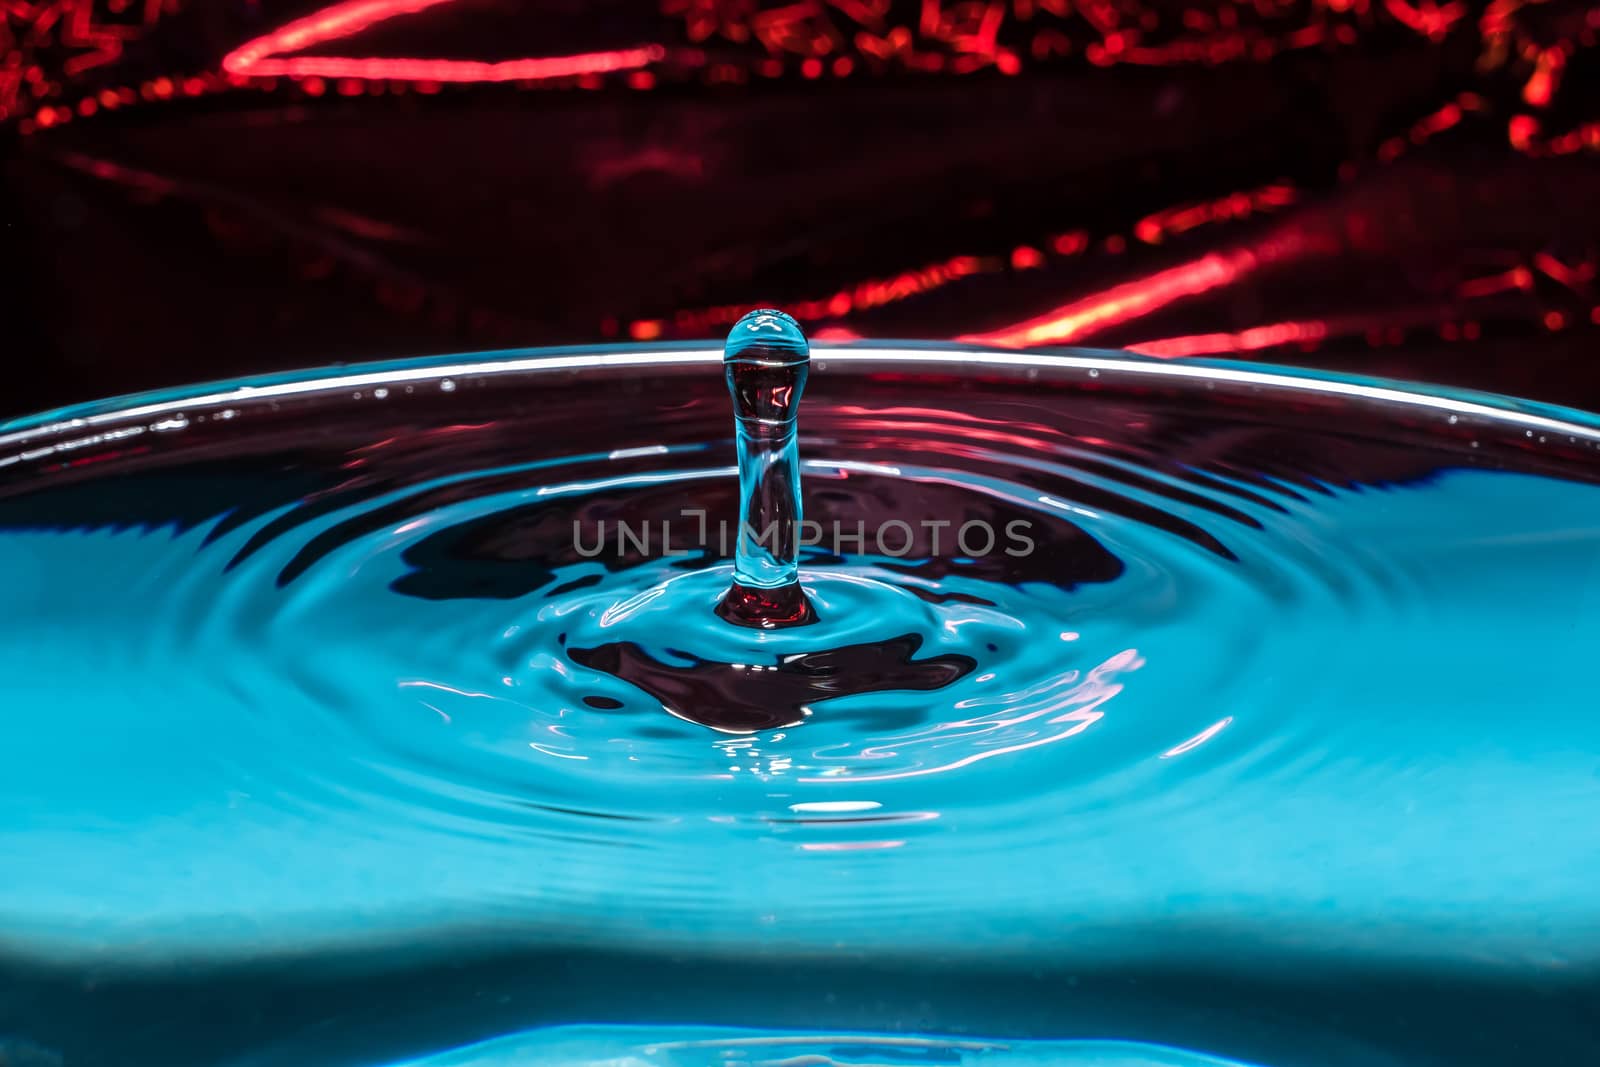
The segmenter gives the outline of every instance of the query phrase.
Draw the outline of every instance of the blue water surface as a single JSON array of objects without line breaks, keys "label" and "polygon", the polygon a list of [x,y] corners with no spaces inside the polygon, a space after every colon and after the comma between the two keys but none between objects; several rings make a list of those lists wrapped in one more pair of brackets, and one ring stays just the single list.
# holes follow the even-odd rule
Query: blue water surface
[{"label": "blue water surface", "polygon": [[[1600,734],[1592,651],[1600,634],[1600,489],[1553,460],[1483,459],[1488,437],[1421,448],[1284,417],[1253,468],[1237,444],[1265,432],[1258,417],[1076,395],[1033,396],[1001,422],[976,398],[933,406],[818,375],[802,443],[808,515],[1023,515],[1044,554],[1023,564],[812,548],[801,569],[821,623],[766,633],[730,626],[712,611],[732,573],[722,553],[574,558],[569,519],[730,500],[726,414],[707,400],[652,445],[647,425],[611,449],[534,434],[516,457],[490,436],[512,416],[427,408],[394,432],[257,449],[236,484],[215,449],[114,452],[98,467],[15,465],[0,505],[0,904],[0,944],[12,959],[63,967],[175,969],[399,950],[441,960],[482,951],[611,954],[802,967],[840,955],[914,973],[1072,973],[1145,967],[1293,982],[1309,974],[1428,973],[1473,982],[1589,981],[1600,960]],[[753,994],[730,1030],[710,1015],[643,1027],[576,1017],[557,1025],[421,1041],[410,1055],[341,1053],[325,1062],[435,1064],[1141,1064],[1206,1067],[1238,1063],[1221,1020],[1211,1044],[1179,1049],[1131,1032],[1013,1034],[964,1018],[970,1040],[890,1019],[835,1034],[769,1026]],[[972,668],[936,690],[859,692],[816,700],[780,729],[722,733],[571,650],[627,642],[659,663],[778,671],[797,656],[914,635],[916,661],[962,657]],[[1325,1044],[1271,1062],[1434,1062]],[[313,487],[262,506],[258,489],[313,465],[333,473]],[[389,457],[429,433],[426,470]],[[1561,1047],[1587,1054],[1581,1024]]]}]

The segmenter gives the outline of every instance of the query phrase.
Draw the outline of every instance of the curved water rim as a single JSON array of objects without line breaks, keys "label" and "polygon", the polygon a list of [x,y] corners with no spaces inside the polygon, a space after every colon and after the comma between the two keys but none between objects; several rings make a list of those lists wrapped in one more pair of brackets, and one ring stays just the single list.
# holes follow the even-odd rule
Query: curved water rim
[{"label": "curved water rim", "polygon": [[[1164,388],[1244,394],[1266,403],[1319,399],[1352,401],[1372,410],[1432,422],[1460,433],[1471,430],[1567,437],[1570,443],[1600,449],[1600,414],[1492,393],[1431,386],[1426,384],[1233,361],[1167,361],[1117,352],[1082,349],[1022,351],[923,341],[813,345],[812,369],[819,373],[865,373],[886,368],[910,374],[973,375],[1094,385],[1097,389]],[[104,441],[105,429],[122,429],[131,434],[178,427],[167,422],[218,409],[227,419],[247,408],[289,402],[332,402],[358,391],[423,386],[450,393],[465,383],[510,384],[523,377],[560,374],[570,380],[591,372],[702,366],[708,373],[722,363],[722,349],[709,341],[660,345],[609,345],[513,349],[315,368],[195,384],[92,401],[0,422],[0,468]],[[139,431],[126,424],[148,423]]]},{"label": "curved water rim", "polygon": [[[1463,446],[1468,437],[1526,448],[1548,435],[1580,458],[1600,440],[1600,419],[1588,414],[1482,394],[1427,392],[1424,387],[1224,363],[1173,363],[1088,352],[1024,353],[977,350],[962,346],[870,345],[818,349],[815,368],[821,373],[862,374],[885,370],[950,378],[981,375],[990,383],[1082,385],[1085,398],[1116,396],[1118,390],[1168,389],[1191,397],[1230,396],[1264,406],[1321,398],[1382,423],[1450,431]],[[354,410],[353,399],[381,400],[380,391],[412,385],[417,399],[466,405],[499,391],[584,382],[590,373],[614,377],[641,368],[714,376],[722,353],[711,346],[684,345],[505,352],[308,371],[120,398],[46,414],[0,426],[0,467],[29,463],[125,436],[184,429],[191,416],[229,422],[229,432],[248,437],[252,420],[236,417],[282,404],[306,412]],[[282,930],[213,928],[196,938],[181,919],[176,926],[146,925],[135,943],[69,925],[40,928],[36,936],[0,935],[0,948],[28,957],[138,956],[146,961],[293,954],[315,947],[357,949],[403,944],[421,931],[440,935],[438,945],[571,945],[571,928],[508,928],[489,914],[478,924],[447,898],[377,916],[353,929],[337,915],[286,915]],[[1593,967],[1600,933],[1593,914],[1560,915],[1556,936],[1479,929],[1452,950],[1448,943],[1465,919],[1434,911],[1409,924],[1401,917],[1356,926],[1334,923],[1300,946],[1276,944],[1283,967],[1335,945],[1393,958],[1442,956],[1457,964]],[[1246,916],[1225,909],[1219,916],[1181,918],[1149,930],[1137,920],[1101,921],[1074,930],[1070,943],[1082,959],[1207,958],[1224,945],[1246,952],[1258,944]],[[791,959],[826,954],[820,945],[778,935],[762,951]],[[709,954],[747,952],[747,945],[732,942],[707,946]],[[661,950],[682,950],[686,942],[668,938]],[[897,946],[886,944],[873,949],[891,959]],[[1407,945],[1406,932],[1428,933],[1432,934]],[[871,383],[871,390],[893,391],[894,384]]]}]

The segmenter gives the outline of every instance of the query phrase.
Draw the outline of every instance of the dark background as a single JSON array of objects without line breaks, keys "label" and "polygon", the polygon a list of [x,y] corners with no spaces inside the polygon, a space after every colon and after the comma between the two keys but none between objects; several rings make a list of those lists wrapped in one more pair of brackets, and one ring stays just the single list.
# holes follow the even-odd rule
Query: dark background
[{"label": "dark background", "polygon": [[0,5],[0,179],[3,183],[3,416],[153,386],[331,362],[563,342],[717,337],[748,306],[777,303],[823,338],[978,336],[997,343],[1130,346],[1158,355],[1248,358],[1447,382],[1600,409],[1600,117],[1599,6],[1574,2],[1031,0],[557,0],[541,3],[500,0],[41,0]]}]

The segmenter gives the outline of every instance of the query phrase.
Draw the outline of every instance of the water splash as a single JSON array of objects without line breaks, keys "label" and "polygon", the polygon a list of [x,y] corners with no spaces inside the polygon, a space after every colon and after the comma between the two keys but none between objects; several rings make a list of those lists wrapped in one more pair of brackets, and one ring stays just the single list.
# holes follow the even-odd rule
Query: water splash
[{"label": "water splash", "polygon": [[782,311],[764,309],[749,312],[731,329],[724,350],[725,377],[734,405],[740,505],[733,583],[718,606],[719,615],[740,625],[769,628],[804,625],[815,621],[815,611],[799,582],[798,546],[802,517],[797,419],[801,396],[809,373],[809,345],[797,322]]},{"label": "water splash", "polygon": [[[649,695],[670,715],[728,733],[742,734],[801,726],[819,702],[890,691],[923,692],[945,688],[973,670],[976,660],[960,653],[913,659],[925,640],[919,632],[894,632],[895,626],[916,627],[922,613],[904,602],[907,591],[931,603],[964,595],[882,586],[853,609],[857,619],[886,620],[890,632],[853,644],[827,644],[850,630],[845,618],[792,635],[737,633],[732,640],[699,624],[691,613],[698,601],[693,580],[663,583],[600,614],[600,628],[640,633],[638,642],[619,637],[597,644],[561,635],[572,663],[614,676]],[[733,401],[739,502],[732,581],[716,605],[717,616],[745,630],[772,631],[811,626],[821,621],[813,598],[802,585],[799,566],[803,517],[797,414],[809,370],[809,345],[797,322],[779,310],[763,309],[747,313],[731,330],[724,349],[724,376]],[[585,695],[587,706],[624,705],[621,696]],[[650,652],[669,631],[681,635],[677,647]],[[966,603],[988,603],[967,593]]]}]

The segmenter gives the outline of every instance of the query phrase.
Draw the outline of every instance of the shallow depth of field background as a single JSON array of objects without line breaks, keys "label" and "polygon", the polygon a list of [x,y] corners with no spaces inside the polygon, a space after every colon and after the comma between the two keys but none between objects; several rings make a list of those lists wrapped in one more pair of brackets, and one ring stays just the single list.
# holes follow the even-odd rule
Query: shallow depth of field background
[{"label": "shallow depth of field background", "polygon": [[1466,385],[1600,408],[1600,101],[1600,9],[1583,2],[1103,0],[40,0],[0,8],[0,246],[6,415],[142,388],[340,361],[555,343],[718,337],[749,306],[772,302],[793,311],[817,337],[974,338],[997,344],[1126,347],[1167,358],[1243,357]]}]

